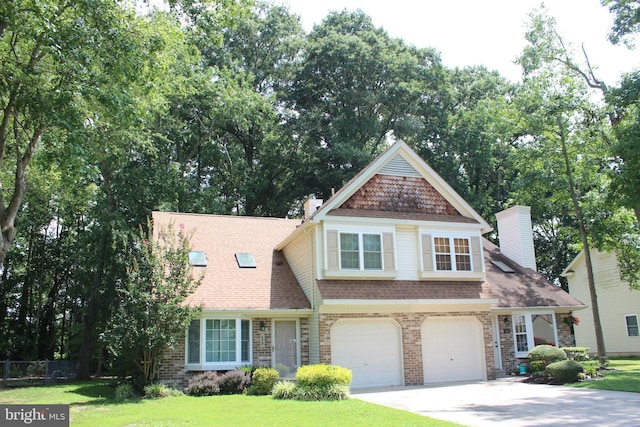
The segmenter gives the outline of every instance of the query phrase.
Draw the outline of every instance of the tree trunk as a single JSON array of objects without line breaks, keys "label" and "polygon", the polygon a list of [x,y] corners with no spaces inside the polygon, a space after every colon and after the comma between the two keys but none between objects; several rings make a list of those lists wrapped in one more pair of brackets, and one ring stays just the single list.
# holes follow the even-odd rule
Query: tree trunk
[{"label": "tree trunk", "polygon": [[558,124],[566,175],[567,176],[568,188],[576,216],[579,226],[579,231],[585,255],[585,261],[587,272],[588,285],[591,299],[591,305],[594,321],[597,349],[597,355],[601,362],[606,361],[607,356],[601,322],[599,312],[596,287],[590,250],[588,239],[588,233],[579,201],[574,181],[567,148],[566,138],[564,127],[559,119]]}]

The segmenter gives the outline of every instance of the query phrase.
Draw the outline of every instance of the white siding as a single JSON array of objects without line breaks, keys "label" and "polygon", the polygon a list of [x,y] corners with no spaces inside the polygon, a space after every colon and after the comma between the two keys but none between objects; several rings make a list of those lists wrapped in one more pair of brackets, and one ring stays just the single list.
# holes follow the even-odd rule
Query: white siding
[{"label": "white siding", "polygon": [[310,233],[304,235],[287,245],[283,250],[285,256],[295,276],[313,307],[315,302],[312,290],[314,284],[312,254],[312,242]]},{"label": "white siding", "polygon": [[536,270],[535,252],[534,247],[530,211],[530,207],[526,206],[514,206],[496,214],[501,252],[514,261],[522,266]]},{"label": "white siding", "polygon": [[[591,255],[594,266],[594,270],[599,310],[607,354],[627,354],[631,353],[640,354],[640,337],[628,337],[624,315],[636,314],[640,317],[640,291],[630,290],[628,284],[620,281],[617,266],[616,255],[604,254],[592,249]],[[591,304],[587,279],[586,268],[583,257],[581,262],[574,267],[574,274],[568,277],[570,294],[588,306],[586,309],[573,313],[580,318],[580,324],[574,327],[576,341],[576,345],[589,347],[591,353],[595,353],[597,349]]]},{"label": "white siding", "polygon": [[417,227],[404,227],[398,226],[396,229],[396,263],[398,270],[397,280],[419,280],[418,276],[419,264],[418,260],[419,252],[417,238],[418,240],[418,232]]}]

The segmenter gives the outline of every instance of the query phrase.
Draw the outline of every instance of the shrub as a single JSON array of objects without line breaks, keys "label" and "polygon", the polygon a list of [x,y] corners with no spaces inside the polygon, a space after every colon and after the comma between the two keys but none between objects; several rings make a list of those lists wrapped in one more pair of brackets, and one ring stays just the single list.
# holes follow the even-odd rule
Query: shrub
[{"label": "shrub", "polygon": [[238,370],[229,371],[222,375],[218,377],[218,381],[219,390],[220,394],[239,394],[243,393],[245,389],[249,386],[251,379],[249,375],[245,372]]},{"label": "shrub", "polygon": [[589,347],[561,347],[561,350],[563,350],[567,356],[568,360],[583,361],[589,360],[589,354],[588,356]]},{"label": "shrub", "polygon": [[530,371],[533,373],[540,372],[544,372],[546,365],[545,361],[539,360],[535,360],[530,363]]},{"label": "shrub", "polygon": [[135,395],[134,389],[132,385],[128,383],[124,383],[117,386],[115,390],[115,399],[119,401],[133,398]]},{"label": "shrub", "polygon": [[252,375],[258,367],[251,365],[245,365],[237,368],[237,370],[244,372],[250,375]]},{"label": "shrub", "polygon": [[183,393],[179,390],[174,389],[164,384],[160,383],[154,383],[156,384],[151,384],[144,387],[144,392],[146,397],[151,398],[164,398],[174,396],[182,395]]},{"label": "shrub", "polygon": [[579,363],[573,360],[564,360],[551,363],[545,368],[545,373],[553,377],[557,381],[563,383],[577,382],[579,380],[579,376],[584,370],[583,366]]},{"label": "shrub", "polygon": [[273,398],[278,399],[293,399],[296,389],[296,383],[289,381],[278,381],[274,386],[271,393]]},{"label": "shrub", "polygon": [[[531,350],[527,356],[532,362],[538,361],[543,362],[544,365],[542,371],[545,367],[551,363],[567,359],[566,353],[560,349],[556,347],[548,345],[538,345]],[[542,366],[539,364],[535,364],[539,367]]]},{"label": "shrub", "polygon": [[248,394],[255,395],[266,395],[271,394],[273,388],[279,378],[279,374],[278,370],[271,368],[258,368],[253,373],[250,387],[247,390]]},{"label": "shrub", "polygon": [[212,371],[208,371],[193,376],[189,381],[188,387],[186,388],[185,393],[191,396],[210,396],[220,394],[220,387],[218,381],[218,375]]},{"label": "shrub", "polygon": [[317,364],[313,365],[301,366],[296,373],[296,378],[301,387],[302,386],[328,387],[335,384],[350,385],[352,378],[352,372],[348,369],[335,365]]}]

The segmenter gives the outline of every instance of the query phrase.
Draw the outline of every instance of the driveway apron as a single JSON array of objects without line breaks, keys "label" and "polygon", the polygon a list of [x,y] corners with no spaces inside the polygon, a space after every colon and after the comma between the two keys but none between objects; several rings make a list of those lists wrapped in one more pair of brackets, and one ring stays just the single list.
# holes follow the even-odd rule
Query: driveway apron
[{"label": "driveway apron", "polygon": [[640,393],[593,390],[568,387],[524,383],[520,377],[509,377],[493,381],[417,386],[395,387],[372,389],[357,389],[352,391],[352,397],[365,401],[412,412],[473,427],[520,426],[596,426],[619,427],[640,427]]}]

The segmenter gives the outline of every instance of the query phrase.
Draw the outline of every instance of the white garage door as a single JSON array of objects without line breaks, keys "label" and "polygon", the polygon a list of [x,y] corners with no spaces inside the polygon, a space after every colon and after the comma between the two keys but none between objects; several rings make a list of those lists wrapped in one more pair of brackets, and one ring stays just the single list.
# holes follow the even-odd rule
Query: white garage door
[{"label": "white garage door", "polygon": [[337,322],[331,327],[331,355],[332,363],[352,370],[353,376],[351,388],[398,385],[402,385],[402,371],[401,334],[399,325],[391,319],[351,320],[344,319]]},{"label": "white garage door", "polygon": [[424,321],[421,328],[423,356],[424,383],[481,380],[486,379],[483,332],[481,323],[474,317],[431,317]]}]

